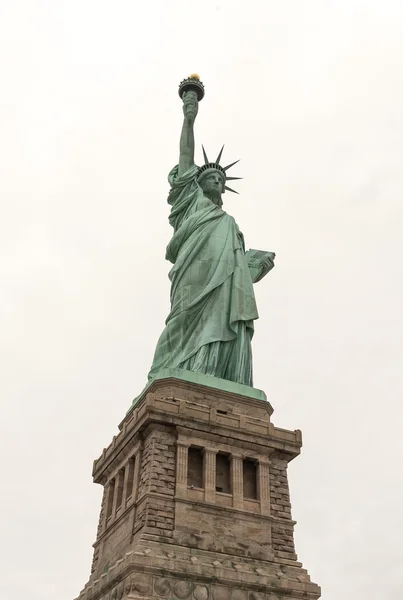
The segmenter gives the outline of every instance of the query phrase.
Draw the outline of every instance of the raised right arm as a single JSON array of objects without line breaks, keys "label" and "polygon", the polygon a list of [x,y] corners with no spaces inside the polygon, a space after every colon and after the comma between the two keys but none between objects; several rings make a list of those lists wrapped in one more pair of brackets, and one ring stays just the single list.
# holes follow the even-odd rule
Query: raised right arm
[{"label": "raised right arm", "polygon": [[184,118],[180,140],[180,150],[178,176],[181,176],[194,165],[194,123],[198,110],[198,102],[196,93],[192,91],[184,93],[183,100],[183,106]]}]

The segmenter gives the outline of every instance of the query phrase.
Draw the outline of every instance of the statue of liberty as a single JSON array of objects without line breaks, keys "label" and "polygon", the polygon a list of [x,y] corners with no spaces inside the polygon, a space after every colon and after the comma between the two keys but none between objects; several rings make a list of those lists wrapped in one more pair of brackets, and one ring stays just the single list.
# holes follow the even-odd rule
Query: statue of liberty
[{"label": "statue of liberty", "polygon": [[180,140],[179,164],[172,169],[168,177],[170,188],[168,203],[172,206],[169,221],[175,232],[167,247],[166,257],[173,265],[168,276],[171,282],[171,310],[166,320],[166,326],[159,339],[148,379],[152,379],[163,369],[172,368],[198,372],[247,385],[253,386],[251,342],[254,330],[254,322],[258,317],[253,285],[264,277],[274,265],[274,253],[254,250],[245,251],[244,239],[234,219],[222,209],[222,196],[226,190],[234,192],[227,185],[228,180],[240,178],[227,176],[227,170],[236,163],[224,167],[220,165],[222,149],[215,162],[210,162],[203,147],[205,165],[199,167],[194,164],[194,127],[199,101],[204,97],[204,87],[196,74],[181,83],[180,93],[183,103],[184,120]]}]

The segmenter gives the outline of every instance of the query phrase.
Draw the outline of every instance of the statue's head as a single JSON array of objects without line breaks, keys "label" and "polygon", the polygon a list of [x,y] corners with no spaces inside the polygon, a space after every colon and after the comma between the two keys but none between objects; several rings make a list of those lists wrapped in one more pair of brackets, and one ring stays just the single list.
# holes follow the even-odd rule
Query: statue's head
[{"label": "statue's head", "polygon": [[216,204],[221,207],[222,201],[221,196],[225,191],[225,183],[226,181],[225,174],[218,170],[213,168],[206,170],[198,177],[198,182],[203,191],[204,195],[214,202]]},{"label": "statue's head", "polygon": [[220,164],[219,165],[224,146],[221,150],[215,162],[209,162],[203,146],[202,145],[205,164],[199,168],[197,180],[205,195],[220,207],[222,204],[221,196],[226,190],[237,193],[225,184],[229,180],[241,179],[237,177],[228,177],[225,172],[231,167],[239,161],[237,161],[223,168]]}]

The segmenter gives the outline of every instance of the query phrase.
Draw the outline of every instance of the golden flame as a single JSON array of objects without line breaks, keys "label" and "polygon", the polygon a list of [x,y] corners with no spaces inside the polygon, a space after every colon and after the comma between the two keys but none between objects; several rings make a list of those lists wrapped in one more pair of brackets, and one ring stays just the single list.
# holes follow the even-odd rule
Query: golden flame
[{"label": "golden flame", "polygon": [[188,77],[191,79],[193,79],[200,80],[200,76],[198,74],[194,73],[195,74],[192,74]]}]

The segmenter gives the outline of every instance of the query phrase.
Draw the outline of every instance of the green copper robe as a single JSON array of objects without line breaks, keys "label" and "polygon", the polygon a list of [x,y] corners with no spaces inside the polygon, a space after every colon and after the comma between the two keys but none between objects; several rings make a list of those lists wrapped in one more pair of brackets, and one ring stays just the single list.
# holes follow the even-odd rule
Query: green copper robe
[{"label": "green copper robe", "polygon": [[251,274],[246,260],[243,237],[234,219],[204,195],[196,180],[198,168],[194,166],[179,178],[177,165],[169,174],[170,191],[167,202],[172,206],[169,221],[174,229],[174,234],[167,248],[166,257],[174,265],[169,274],[171,284],[171,311],[166,321],[166,326],[158,342],[149,378],[153,378],[161,369],[176,368],[199,372],[252,386],[252,362],[251,341],[253,334],[253,321],[258,318]]}]

